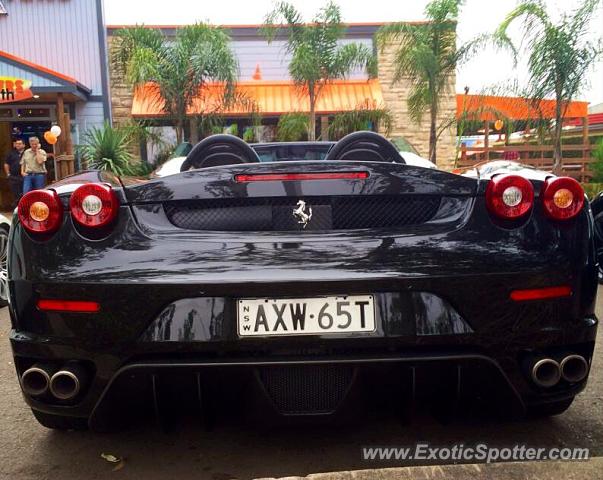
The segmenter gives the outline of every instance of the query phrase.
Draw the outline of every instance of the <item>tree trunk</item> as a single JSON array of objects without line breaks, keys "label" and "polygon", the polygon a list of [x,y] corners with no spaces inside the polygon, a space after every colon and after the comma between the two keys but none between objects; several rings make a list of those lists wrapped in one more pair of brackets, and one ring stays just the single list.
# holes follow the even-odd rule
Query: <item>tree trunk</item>
[{"label": "tree trunk", "polygon": [[178,144],[182,143],[183,139],[183,128],[182,124],[180,120],[176,119],[174,123],[174,127],[176,134],[176,143]]},{"label": "tree trunk", "polygon": [[309,116],[308,139],[310,141],[315,141],[316,137],[316,127],[315,104],[315,98],[313,92],[310,95],[310,112]]},{"label": "tree trunk", "polygon": [[436,161],[437,139],[436,126],[437,110],[433,106],[430,110],[430,126],[429,149],[429,160],[433,163],[437,165]]},{"label": "tree trunk", "polygon": [[558,98],[556,102],[555,120],[556,122],[554,132],[553,145],[554,143],[553,164],[553,173],[556,175],[562,175],[562,153],[561,144],[562,122],[562,109],[561,100]]},{"label": "tree trunk", "polygon": [[197,117],[191,117],[189,121],[189,125],[190,133],[189,140],[192,145],[196,145],[199,141],[199,135],[198,131],[199,125],[199,121]]}]

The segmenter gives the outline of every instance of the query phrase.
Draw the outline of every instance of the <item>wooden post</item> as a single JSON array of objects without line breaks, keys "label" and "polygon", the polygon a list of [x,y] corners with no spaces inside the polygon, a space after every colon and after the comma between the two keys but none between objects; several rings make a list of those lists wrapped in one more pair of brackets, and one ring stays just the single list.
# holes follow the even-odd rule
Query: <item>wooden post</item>
[{"label": "wooden post", "polygon": [[[56,106],[57,124],[61,129],[62,133],[66,130],[64,122],[64,105],[63,92],[57,93]],[[63,154],[65,150],[64,145],[63,139],[60,137],[64,136],[62,135],[58,137],[56,145],[55,151],[57,155]]]},{"label": "wooden post", "polygon": [[590,144],[589,137],[589,131],[588,116],[582,117],[582,138],[583,150],[582,177],[582,181],[586,180],[585,179],[587,168],[590,174],[591,166]]},{"label": "wooden post", "polygon": [[320,131],[321,141],[325,141],[329,140],[329,132],[328,130],[329,120],[327,115],[324,115],[320,117]]},{"label": "wooden post", "polygon": [[489,161],[490,157],[489,152],[489,132],[490,128],[488,119],[484,123],[484,127],[485,131],[484,136],[485,158],[485,161]]},{"label": "wooden post", "polygon": [[64,117],[64,127],[61,127],[62,129],[61,137],[63,137],[65,147],[65,151],[67,155],[73,155],[73,146],[71,138],[70,125],[71,125],[70,120],[70,114],[65,112]]}]

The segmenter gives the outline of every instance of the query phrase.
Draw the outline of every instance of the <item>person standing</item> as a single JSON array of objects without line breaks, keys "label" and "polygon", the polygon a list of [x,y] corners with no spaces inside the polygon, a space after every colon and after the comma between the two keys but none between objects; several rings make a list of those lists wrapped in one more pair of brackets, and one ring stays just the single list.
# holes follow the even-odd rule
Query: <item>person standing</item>
[{"label": "person standing", "polygon": [[17,205],[23,193],[23,178],[21,174],[21,158],[25,149],[25,144],[23,140],[19,138],[13,139],[13,149],[7,156],[4,163],[4,169],[8,179],[10,189],[13,194],[14,198],[13,208]]},{"label": "person standing", "polygon": [[29,139],[30,148],[25,150],[21,158],[21,174],[24,178],[23,187],[23,195],[32,190],[41,189],[45,186],[47,170],[45,164],[47,157],[46,152],[41,148],[39,138],[32,135]]}]

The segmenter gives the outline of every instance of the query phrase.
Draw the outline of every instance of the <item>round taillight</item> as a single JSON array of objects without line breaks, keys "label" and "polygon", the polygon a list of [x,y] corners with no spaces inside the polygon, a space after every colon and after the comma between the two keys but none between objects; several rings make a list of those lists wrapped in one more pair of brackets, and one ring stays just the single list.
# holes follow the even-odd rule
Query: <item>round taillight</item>
[{"label": "round taillight", "polygon": [[556,220],[568,220],[578,215],[582,209],[584,204],[584,191],[579,182],[570,177],[552,177],[545,181],[542,191],[542,200],[545,214],[550,218]]},{"label": "round taillight", "polygon": [[55,232],[60,226],[63,218],[63,206],[57,193],[53,190],[36,190],[26,193],[20,200],[18,206],[18,216],[22,225],[28,232],[36,234],[47,234]]},{"label": "round taillight", "polygon": [[507,174],[503,174],[492,177],[486,189],[486,205],[490,213],[498,218],[512,220],[518,219],[523,217],[529,213],[533,205],[534,194],[533,187],[530,181],[523,177],[517,175]]},{"label": "round taillight", "polygon": [[119,207],[119,202],[114,192],[110,186],[105,184],[89,183],[78,187],[72,194],[70,200],[70,208],[73,219],[82,226],[95,228],[107,226],[116,218]]}]

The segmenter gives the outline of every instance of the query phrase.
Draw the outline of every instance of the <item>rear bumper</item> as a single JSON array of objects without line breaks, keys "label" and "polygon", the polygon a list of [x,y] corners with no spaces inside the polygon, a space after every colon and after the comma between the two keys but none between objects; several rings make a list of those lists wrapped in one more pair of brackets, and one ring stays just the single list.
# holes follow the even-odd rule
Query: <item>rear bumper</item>
[{"label": "rear bumper", "polygon": [[[597,325],[594,310],[597,287],[590,218],[585,214],[562,228],[531,221],[517,231],[498,228],[482,218],[450,231],[380,232],[349,232],[344,235],[316,234],[202,235],[185,231],[167,234],[143,232],[124,207],[112,236],[93,242],[82,239],[67,223],[48,243],[32,241],[17,223],[11,230],[12,243],[9,258],[12,330],[11,339],[18,375],[37,361],[60,365],[73,359],[86,365],[91,378],[81,396],[70,405],[26,396],[32,408],[55,414],[92,417],[112,391],[128,389],[121,384],[134,370],[144,372],[143,390],[152,384],[156,369],[189,372],[194,379],[199,372],[243,369],[254,375],[267,365],[309,365],[316,361],[332,364],[353,363],[359,369],[378,367],[387,372],[390,364],[400,365],[406,371],[436,363],[454,367],[461,361],[463,370],[484,364],[492,367],[521,406],[572,397],[584,387],[585,381],[542,389],[531,383],[524,366],[524,357],[541,354],[556,357],[575,351],[591,361]],[[369,293],[375,296],[377,330],[369,334],[238,339],[236,331],[236,298],[292,298]],[[44,313],[35,307],[39,298],[89,300],[101,303],[101,312],[92,314]],[[567,284],[573,292],[572,297],[514,303],[509,297],[511,290],[548,287]],[[409,386],[408,373],[385,375]],[[456,368],[445,368],[453,382],[460,377]],[[427,378],[438,376],[428,369]]]},{"label": "rear bumper", "polygon": [[[350,390],[365,383],[357,379],[368,376],[371,391],[378,392],[381,387],[390,386],[380,392],[385,399],[392,385],[402,393],[400,401],[426,395],[431,398],[444,395],[452,402],[465,402],[477,396],[493,395],[496,400],[506,399],[500,408],[509,412],[518,412],[532,405],[573,397],[585,387],[586,380],[572,384],[563,381],[551,389],[538,388],[530,379],[525,359],[540,355],[559,359],[569,353],[578,353],[591,362],[598,321],[592,316],[573,321],[564,328],[551,328],[555,323],[540,323],[513,333],[490,330],[432,335],[396,332],[379,316],[379,329],[373,336],[338,338],[313,337],[230,340],[205,339],[197,341],[149,336],[154,329],[146,330],[137,340],[113,345],[86,346],[72,339],[44,336],[13,330],[11,340],[18,375],[35,362],[59,366],[70,359],[86,365],[91,377],[86,389],[76,402],[63,403],[47,398],[24,397],[32,408],[54,414],[87,417],[95,428],[100,428],[132,401],[147,403],[148,407],[158,408],[158,385],[180,378],[189,387],[187,395],[194,397],[201,391],[214,391],[215,382],[237,387],[244,377],[253,384],[252,392],[276,413],[283,414],[259,376],[272,367],[285,367],[284,376],[295,377],[295,368],[315,367],[320,369],[308,375],[314,379],[323,368],[348,367],[354,370],[354,382],[350,382]],[[542,308],[559,306],[559,300],[539,302]],[[375,378],[382,378],[378,385],[371,384]],[[295,395],[295,385],[286,388]],[[182,331],[176,323],[174,332]],[[282,377],[281,383],[292,379]]]}]

